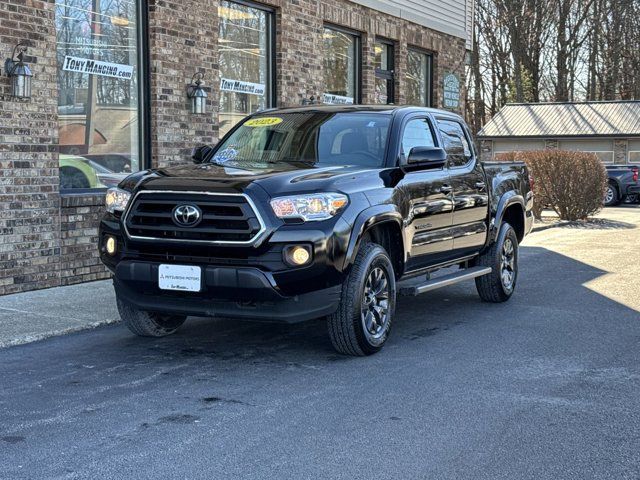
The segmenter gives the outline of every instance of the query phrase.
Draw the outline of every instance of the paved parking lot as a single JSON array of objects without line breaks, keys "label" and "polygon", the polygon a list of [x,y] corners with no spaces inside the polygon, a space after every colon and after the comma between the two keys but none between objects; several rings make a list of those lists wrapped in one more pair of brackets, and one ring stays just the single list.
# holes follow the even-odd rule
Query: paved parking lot
[{"label": "paved parking lot", "polygon": [[481,304],[471,282],[400,301],[392,338],[380,354],[367,358],[346,358],[333,353],[322,320],[292,327],[192,319],[177,336],[155,340],[134,338],[120,324],[0,350],[0,478],[294,478],[397,479],[640,478],[640,254],[640,209],[625,207],[606,210],[601,218],[582,227],[568,226],[533,233],[521,249],[521,273],[517,294],[505,305]]}]

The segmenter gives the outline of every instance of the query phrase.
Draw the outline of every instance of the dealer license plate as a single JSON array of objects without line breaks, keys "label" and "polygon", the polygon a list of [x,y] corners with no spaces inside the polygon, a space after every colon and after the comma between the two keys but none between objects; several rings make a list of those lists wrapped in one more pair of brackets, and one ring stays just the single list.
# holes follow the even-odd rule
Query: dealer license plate
[{"label": "dealer license plate", "polygon": [[201,268],[194,266],[172,265],[161,264],[159,267],[159,288],[165,290],[185,291],[198,292],[201,290]]}]

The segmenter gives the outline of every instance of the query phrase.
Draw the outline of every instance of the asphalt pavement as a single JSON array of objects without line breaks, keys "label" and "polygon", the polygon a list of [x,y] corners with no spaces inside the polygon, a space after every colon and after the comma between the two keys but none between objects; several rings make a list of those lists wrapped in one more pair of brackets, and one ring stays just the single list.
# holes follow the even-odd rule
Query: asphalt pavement
[{"label": "asphalt pavement", "polygon": [[0,479],[28,478],[343,479],[636,479],[640,477],[640,254],[640,208],[610,208],[597,220],[580,227],[569,225],[535,232],[522,245],[517,292],[509,303],[497,305],[480,303],[472,281],[399,301],[394,330],[383,352],[368,358],[349,358],[333,353],[323,321],[287,326],[192,318],[177,335],[158,340],[133,337],[122,325],[112,325],[0,350]]}]

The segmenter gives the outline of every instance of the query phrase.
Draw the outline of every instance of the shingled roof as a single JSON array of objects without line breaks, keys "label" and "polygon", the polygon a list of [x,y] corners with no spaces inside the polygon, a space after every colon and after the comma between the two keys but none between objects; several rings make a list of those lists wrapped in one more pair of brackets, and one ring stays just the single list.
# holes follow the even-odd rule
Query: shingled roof
[{"label": "shingled roof", "polygon": [[605,101],[601,102],[515,104],[507,104],[486,124],[478,134],[479,138],[539,137],[614,136],[618,137],[631,136],[640,136],[640,101]]}]

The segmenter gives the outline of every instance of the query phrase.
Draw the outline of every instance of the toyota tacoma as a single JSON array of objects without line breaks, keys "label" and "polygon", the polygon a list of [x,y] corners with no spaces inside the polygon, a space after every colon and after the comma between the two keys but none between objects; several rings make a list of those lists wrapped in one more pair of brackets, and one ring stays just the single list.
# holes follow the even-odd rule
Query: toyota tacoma
[{"label": "toyota tacoma", "polygon": [[175,332],[189,316],[220,317],[288,322],[327,317],[329,335],[336,350],[349,355],[369,355],[381,349],[390,334],[398,295],[414,295],[473,278],[482,301],[503,303],[513,295],[518,277],[518,245],[533,225],[531,180],[523,162],[480,162],[469,130],[460,116],[436,109],[389,106],[311,106],[258,112],[239,123],[215,147],[205,146],[194,149],[193,164],[135,172],[106,193],[106,212],[99,227],[99,256],[113,274],[118,309],[125,324],[138,336],[162,336]]}]

